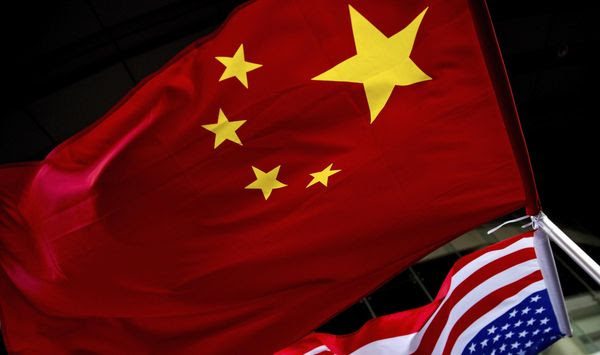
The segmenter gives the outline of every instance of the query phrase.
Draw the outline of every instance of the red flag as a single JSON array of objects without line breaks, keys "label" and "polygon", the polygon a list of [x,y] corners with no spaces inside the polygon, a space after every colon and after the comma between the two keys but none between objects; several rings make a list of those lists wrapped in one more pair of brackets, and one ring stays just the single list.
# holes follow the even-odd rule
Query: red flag
[{"label": "red flag", "polygon": [[357,332],[342,336],[319,333],[313,333],[276,354],[278,355],[309,354],[381,354],[454,354],[509,353],[536,354],[565,335],[570,335],[570,327],[548,240],[542,231],[528,232],[495,244],[461,258],[453,266],[432,303],[421,307],[373,319],[368,322]]},{"label": "red flag", "polygon": [[419,258],[455,236],[493,218],[526,206],[534,213],[538,207],[531,172],[506,79],[485,11],[465,0],[399,1],[286,1],[253,1],[235,11],[218,32],[192,44],[156,73],[145,80],[99,121],[57,147],[43,161],[0,168],[0,204],[2,330],[9,350],[26,353],[70,352],[84,350],[105,353],[166,352],[173,353],[263,353],[275,351],[298,339]]}]

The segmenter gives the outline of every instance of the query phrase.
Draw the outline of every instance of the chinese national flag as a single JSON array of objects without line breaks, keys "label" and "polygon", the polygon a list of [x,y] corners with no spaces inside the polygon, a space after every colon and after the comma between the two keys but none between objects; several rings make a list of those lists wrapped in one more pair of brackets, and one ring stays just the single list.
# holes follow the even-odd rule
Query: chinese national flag
[{"label": "chinese national flag", "polygon": [[483,2],[462,0],[410,0],[302,1],[258,0],[239,7],[216,33],[195,42],[139,85],[99,121],[54,149],[43,161],[5,166],[0,169],[0,297],[3,335],[9,351],[26,354],[46,354],[83,352],[110,353],[266,354],[294,342],[432,250],[477,225],[525,206],[533,214],[539,208],[528,159],[507,81]]}]

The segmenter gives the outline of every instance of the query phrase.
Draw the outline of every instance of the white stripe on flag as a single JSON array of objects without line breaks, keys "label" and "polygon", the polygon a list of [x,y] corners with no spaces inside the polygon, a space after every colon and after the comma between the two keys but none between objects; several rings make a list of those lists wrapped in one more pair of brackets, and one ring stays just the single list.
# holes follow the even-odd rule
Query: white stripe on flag
[{"label": "white stripe on flag", "polygon": [[479,331],[488,324],[498,318],[498,316],[507,312],[513,307],[525,300],[530,295],[535,292],[540,291],[545,289],[544,279],[531,284],[524,288],[515,295],[505,300],[504,301],[471,324],[457,339],[451,351],[451,354],[461,354],[464,349],[472,338],[476,336]]},{"label": "white stripe on flag", "polygon": [[436,345],[433,351],[434,354],[441,354],[446,344],[449,335],[456,322],[470,309],[478,302],[489,294],[526,276],[540,269],[536,258],[527,261],[509,268],[493,276],[482,283],[479,284],[465,295],[461,300],[457,302],[450,312],[448,318],[444,327],[438,338]]},{"label": "white stripe on flag", "polygon": [[314,355],[319,354],[323,352],[330,351],[330,349],[325,345],[321,345],[303,354],[306,355]]},{"label": "white stripe on flag", "polygon": [[406,354],[406,348],[407,350],[412,339],[417,333],[413,333],[411,334],[405,335],[389,338],[378,340],[367,344],[358,349],[351,353],[351,355],[370,355],[374,354],[381,355],[402,355]]}]

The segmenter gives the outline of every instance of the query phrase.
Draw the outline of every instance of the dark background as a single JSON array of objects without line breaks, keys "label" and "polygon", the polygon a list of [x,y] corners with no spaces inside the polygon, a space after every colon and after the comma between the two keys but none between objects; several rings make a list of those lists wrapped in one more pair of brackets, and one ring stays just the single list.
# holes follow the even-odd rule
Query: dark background
[{"label": "dark background", "polygon": [[[140,80],[157,69],[176,53],[195,39],[214,30],[241,0],[204,1],[176,0],[129,0],[27,1],[11,5],[3,4],[1,23],[2,55],[0,127],[0,164],[41,159],[55,146],[99,117]],[[598,103],[599,30],[596,12],[589,8],[590,1],[545,1],[489,0],[489,6],[516,100],[528,146],[544,210],[556,223],[596,236],[600,235],[597,202],[599,177],[598,168]],[[424,304],[435,293],[445,274],[458,254],[417,265],[403,273],[369,297],[369,303],[376,314],[380,315]],[[362,302],[332,320],[321,329],[338,333],[354,330],[370,317],[369,309]],[[581,292],[594,283],[582,276],[580,281],[572,279],[581,272],[559,252],[559,266],[566,294]],[[596,260],[600,260],[600,250],[583,245]]]}]

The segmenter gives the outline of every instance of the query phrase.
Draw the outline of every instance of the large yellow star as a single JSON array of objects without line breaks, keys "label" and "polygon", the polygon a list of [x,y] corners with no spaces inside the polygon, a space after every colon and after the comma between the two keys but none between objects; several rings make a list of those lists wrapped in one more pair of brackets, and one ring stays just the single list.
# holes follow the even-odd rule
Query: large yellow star
[{"label": "large yellow star", "polygon": [[386,36],[351,6],[349,6],[352,28],[357,54],[342,62],[325,72],[313,78],[313,80],[345,82],[361,83],[364,87],[370,111],[371,123],[374,121],[386,104],[395,86],[406,86],[423,81],[432,80],[410,58],[417,31],[427,9],[422,12],[404,29],[390,37]]},{"label": "large yellow star", "polygon": [[245,120],[229,121],[221,109],[219,111],[217,124],[210,124],[202,125],[202,127],[214,133],[215,137],[214,147],[215,149],[222,143],[226,140],[242,145],[241,139],[237,136],[236,131],[239,128],[247,121]]},{"label": "large yellow star", "polygon": [[253,171],[256,177],[255,181],[245,187],[245,189],[261,189],[266,201],[271,194],[272,190],[282,188],[287,186],[287,185],[277,180],[277,176],[279,172],[281,165],[279,165],[267,173],[264,172],[257,168],[252,166]]},{"label": "large yellow star", "polygon": [[319,172],[312,173],[310,174],[313,178],[306,187],[307,188],[319,182],[325,186],[327,187],[329,177],[341,171],[342,170],[331,170],[333,163],[321,171]]},{"label": "large yellow star", "polygon": [[222,63],[226,67],[222,75],[219,80],[219,82],[232,77],[236,77],[247,89],[248,85],[247,73],[258,68],[263,65],[255,63],[245,61],[244,47],[242,43],[232,57],[227,57],[221,56],[215,57],[218,61]]}]

